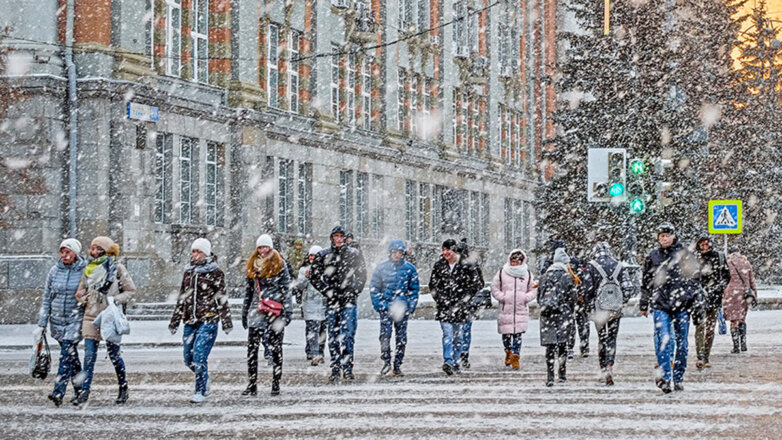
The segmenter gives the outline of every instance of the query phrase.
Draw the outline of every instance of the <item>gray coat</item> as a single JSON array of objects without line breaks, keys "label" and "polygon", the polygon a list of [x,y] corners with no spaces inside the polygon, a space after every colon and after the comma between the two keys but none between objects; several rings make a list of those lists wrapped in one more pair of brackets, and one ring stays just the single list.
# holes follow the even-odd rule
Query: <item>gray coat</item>
[{"label": "gray coat", "polygon": [[301,305],[302,309],[303,317],[305,321],[321,321],[325,319],[325,314],[324,297],[309,281],[305,274],[309,266],[302,266],[299,271],[297,281],[298,288],[302,291]]},{"label": "gray coat", "polygon": [[574,310],[577,292],[575,284],[569,272],[552,265],[541,278],[538,287],[538,300],[540,304],[540,298],[552,289],[559,289],[559,293],[562,300],[560,309],[551,311],[545,314],[541,312],[540,321],[540,340],[542,346],[567,344],[571,333],[574,329]]},{"label": "gray coat", "polygon": [[81,326],[84,309],[80,306],[75,297],[84,269],[88,263],[80,257],[71,265],[65,265],[61,260],[51,268],[47,277],[42,297],[42,304],[38,316],[38,326],[45,327],[50,323],[50,336],[59,342],[68,341],[77,341],[81,339]]},{"label": "gray coat", "polygon": [[290,286],[290,278],[288,270],[283,269],[276,275],[269,278],[247,278],[247,284],[245,298],[243,308],[243,320],[246,320],[248,328],[264,328],[278,318],[266,314],[258,312],[259,294],[265,299],[269,299],[277,302],[283,304],[283,311],[279,318],[284,320],[285,326],[289,323],[292,317],[292,298]]}]

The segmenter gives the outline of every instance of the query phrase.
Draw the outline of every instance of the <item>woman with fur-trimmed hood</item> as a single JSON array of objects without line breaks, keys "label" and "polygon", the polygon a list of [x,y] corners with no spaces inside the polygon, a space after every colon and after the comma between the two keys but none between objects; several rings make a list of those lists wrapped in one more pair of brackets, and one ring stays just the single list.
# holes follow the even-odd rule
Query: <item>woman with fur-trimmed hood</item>
[{"label": "woman with fur-trimmed hood", "polygon": [[285,326],[291,321],[292,311],[291,278],[284,261],[273,245],[272,238],[267,234],[263,234],[256,240],[256,249],[248,260],[246,268],[247,284],[242,313],[242,326],[248,330],[248,349],[247,356],[249,384],[242,395],[254,397],[257,393],[257,369],[259,348],[267,332],[272,351],[273,376],[271,391],[272,395],[279,395],[279,383],[282,373],[282,345]]},{"label": "woman with fur-trimmed hood", "polygon": [[[89,396],[98,347],[101,337],[100,328],[93,323],[100,313],[108,307],[109,296],[119,306],[128,304],[135,293],[136,287],[125,266],[117,261],[120,251],[119,246],[110,237],[99,236],[92,241],[89,253],[91,259],[85,269],[76,295],[77,301],[85,307],[82,323],[82,332],[85,347],[84,378],[80,394],[73,404],[79,406],[87,402]],[[119,392],[115,403],[124,404],[128,398],[128,387],[124,362],[121,356],[121,348],[119,343],[114,343],[106,340],[108,354],[115,369],[119,386]]]}]

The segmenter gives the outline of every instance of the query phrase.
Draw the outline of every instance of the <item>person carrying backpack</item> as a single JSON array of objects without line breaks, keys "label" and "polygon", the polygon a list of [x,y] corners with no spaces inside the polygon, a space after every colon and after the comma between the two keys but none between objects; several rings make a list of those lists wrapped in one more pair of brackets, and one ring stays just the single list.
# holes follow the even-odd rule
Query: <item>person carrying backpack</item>
[{"label": "person carrying backpack", "polygon": [[574,329],[574,321],[573,312],[575,305],[577,292],[576,287],[581,282],[568,264],[570,259],[563,248],[559,248],[555,251],[553,262],[542,276],[537,290],[537,301],[540,308],[540,344],[546,348],[547,375],[546,386],[551,387],[554,383],[554,375],[555,357],[559,357],[559,383],[566,382],[567,344],[571,333]]},{"label": "person carrying backpack", "polygon": [[595,322],[598,333],[598,356],[603,380],[607,386],[613,385],[613,369],[616,351],[617,336],[623,307],[633,294],[633,284],[622,264],[614,258],[608,242],[599,242],[594,246],[592,254],[593,258],[587,263],[582,273],[582,283],[579,288],[579,295],[590,311],[590,319]]}]

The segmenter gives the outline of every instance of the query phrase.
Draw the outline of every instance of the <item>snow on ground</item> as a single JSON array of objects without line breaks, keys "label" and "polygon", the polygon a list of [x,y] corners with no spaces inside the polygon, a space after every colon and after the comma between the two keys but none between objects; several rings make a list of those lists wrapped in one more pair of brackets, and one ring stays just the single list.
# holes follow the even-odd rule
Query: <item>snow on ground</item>
[{"label": "snow on ground", "polygon": [[504,356],[495,321],[474,322],[470,370],[459,376],[447,377],[441,372],[440,326],[435,321],[411,321],[404,378],[379,378],[378,321],[360,320],[356,346],[356,382],[328,386],[326,366],[310,367],[303,354],[303,322],[295,321],[286,329],[285,362],[281,397],[268,396],[269,367],[262,366],[258,398],[244,398],[239,395],[246,384],[244,331],[239,328],[227,336],[221,332],[210,360],[214,391],[200,407],[187,403],[192,391],[192,375],[181,362],[181,333],[171,337],[163,321],[135,321],[124,349],[132,397],[126,407],[115,407],[116,384],[111,365],[101,349],[90,406],[82,410],[66,405],[57,409],[44,397],[50,392],[53,374],[43,382],[31,379],[26,370],[33,325],[0,326],[0,417],[3,421],[3,438],[190,438],[198,436],[218,438],[496,438],[512,436],[543,438],[782,438],[782,311],[749,312],[749,352],[731,356],[729,335],[717,335],[711,368],[699,373],[694,367],[694,328],[690,334],[690,362],[684,391],[663,397],[652,381],[653,354],[651,318],[625,318],[621,324],[616,369],[616,386],[610,389],[598,383],[596,331],[591,336],[592,357],[569,361],[568,383],[544,387],[543,349],[539,345],[537,320],[532,321],[523,342],[521,371],[508,370],[501,364]]}]

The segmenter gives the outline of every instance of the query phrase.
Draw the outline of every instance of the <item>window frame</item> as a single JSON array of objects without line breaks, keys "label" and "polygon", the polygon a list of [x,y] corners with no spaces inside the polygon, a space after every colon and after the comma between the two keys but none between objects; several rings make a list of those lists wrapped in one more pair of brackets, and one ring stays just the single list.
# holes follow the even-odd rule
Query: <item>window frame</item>
[{"label": "window frame", "polygon": [[[193,0],[193,14],[194,18],[191,32],[191,36],[193,40],[193,51],[192,55],[193,67],[193,80],[197,82],[208,83],[209,79],[209,0]],[[202,23],[198,20],[203,16],[203,29],[199,29]],[[199,52],[202,48],[204,52],[203,58]],[[203,72],[203,78],[201,78],[201,72]]]},{"label": "window frame", "polygon": [[[166,65],[166,75],[177,77],[181,77],[182,18],[182,8],[180,0],[165,0],[166,10],[166,44],[165,49]],[[177,12],[178,20],[175,24],[173,21],[175,12]]]},{"label": "window frame", "polygon": [[273,108],[279,108],[279,48],[280,26],[275,23],[270,23],[268,27],[268,33],[267,64],[268,93],[267,104]]}]

